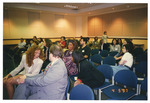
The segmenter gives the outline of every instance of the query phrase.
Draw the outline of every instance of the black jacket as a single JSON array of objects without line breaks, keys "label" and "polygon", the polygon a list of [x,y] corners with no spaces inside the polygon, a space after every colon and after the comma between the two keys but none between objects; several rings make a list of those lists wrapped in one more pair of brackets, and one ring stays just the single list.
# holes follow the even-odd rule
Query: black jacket
[{"label": "black jacket", "polygon": [[83,83],[91,87],[91,88],[95,88],[100,86],[103,85],[103,84],[105,80],[105,79],[104,75],[90,64],[90,62],[89,62],[85,59],[80,62],[80,66],[79,70],[80,68],[78,75],[78,79],[82,80]]}]

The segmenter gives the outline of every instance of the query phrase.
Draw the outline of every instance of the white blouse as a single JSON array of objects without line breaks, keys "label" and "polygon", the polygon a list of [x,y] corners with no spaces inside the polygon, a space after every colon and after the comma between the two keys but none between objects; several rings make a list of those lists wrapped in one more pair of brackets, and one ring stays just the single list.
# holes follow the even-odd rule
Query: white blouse
[{"label": "white blouse", "polygon": [[125,65],[131,68],[133,64],[133,57],[131,53],[127,52],[123,55],[123,56],[121,60],[121,62],[125,61],[127,62],[122,65]]},{"label": "white blouse", "polygon": [[[43,60],[39,58],[37,58],[33,60],[33,64],[29,67],[26,62],[26,55],[25,53],[22,57],[22,59],[18,67],[17,67],[12,71],[9,73],[13,76],[14,76],[18,73],[21,74],[28,76],[33,76],[39,74],[40,71],[43,63]],[[20,71],[24,68],[24,69],[21,73]]]}]

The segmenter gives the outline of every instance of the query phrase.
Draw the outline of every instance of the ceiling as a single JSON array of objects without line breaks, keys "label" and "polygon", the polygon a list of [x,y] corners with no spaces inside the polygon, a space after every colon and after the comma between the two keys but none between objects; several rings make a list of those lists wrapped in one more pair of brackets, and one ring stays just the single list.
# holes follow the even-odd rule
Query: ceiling
[{"label": "ceiling", "polygon": [[4,9],[17,9],[30,10],[38,12],[51,12],[56,14],[69,15],[91,15],[104,14],[109,13],[122,11],[134,9],[143,8],[147,8],[148,6],[148,4],[146,3],[4,3]]}]

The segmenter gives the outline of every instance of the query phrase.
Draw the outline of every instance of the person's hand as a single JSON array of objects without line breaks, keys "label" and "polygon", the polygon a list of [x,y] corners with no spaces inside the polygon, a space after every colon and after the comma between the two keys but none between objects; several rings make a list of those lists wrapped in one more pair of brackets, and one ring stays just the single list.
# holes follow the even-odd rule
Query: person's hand
[{"label": "person's hand", "polygon": [[9,74],[7,75],[3,78],[3,80],[7,80],[11,75]]},{"label": "person's hand", "polygon": [[84,84],[78,80],[76,82],[75,80],[74,87],[77,85],[82,84]]},{"label": "person's hand", "polygon": [[21,84],[25,82],[26,77],[27,76],[24,75],[20,76],[17,80],[18,84]]}]

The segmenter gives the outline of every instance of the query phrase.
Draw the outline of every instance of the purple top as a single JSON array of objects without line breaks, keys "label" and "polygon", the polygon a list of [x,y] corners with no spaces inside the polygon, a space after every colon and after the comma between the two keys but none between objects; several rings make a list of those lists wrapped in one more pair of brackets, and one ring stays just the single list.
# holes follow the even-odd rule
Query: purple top
[{"label": "purple top", "polygon": [[67,49],[64,53],[63,58],[64,64],[65,62],[66,67],[68,70],[68,74],[69,76],[78,74],[78,70],[76,64],[73,62],[72,62],[71,58],[72,52],[71,52],[68,50]]}]

